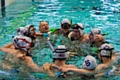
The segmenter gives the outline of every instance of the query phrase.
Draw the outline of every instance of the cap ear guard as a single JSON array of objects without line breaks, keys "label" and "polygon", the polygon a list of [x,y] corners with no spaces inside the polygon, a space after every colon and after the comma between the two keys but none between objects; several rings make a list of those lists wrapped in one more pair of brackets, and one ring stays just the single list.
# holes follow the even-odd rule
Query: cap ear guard
[{"label": "cap ear guard", "polygon": [[105,50],[101,50],[100,54],[102,55],[100,56],[111,56],[110,53],[111,55],[111,51]]}]

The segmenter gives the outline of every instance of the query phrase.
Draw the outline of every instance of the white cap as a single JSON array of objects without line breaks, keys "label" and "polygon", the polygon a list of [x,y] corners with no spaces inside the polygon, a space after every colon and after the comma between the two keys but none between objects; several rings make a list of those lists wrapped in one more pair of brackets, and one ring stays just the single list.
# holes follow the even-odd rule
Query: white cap
[{"label": "white cap", "polygon": [[106,43],[104,43],[104,45],[103,43],[99,49],[99,51],[102,51],[100,52],[101,56],[111,56],[110,50],[111,51],[113,52],[114,47],[110,44]]},{"label": "white cap", "polygon": [[25,27],[19,27],[17,30],[17,35],[20,35],[25,36],[25,34],[27,30]]},{"label": "white cap", "polygon": [[98,34],[102,34],[102,32],[99,28],[95,28],[91,30],[91,31],[93,35]]},{"label": "white cap", "polygon": [[67,19],[63,19],[61,23],[61,24],[65,24],[66,23],[70,24],[70,21]]},{"label": "white cap", "polygon": [[79,30],[81,37],[84,33],[84,27],[82,23],[77,23],[77,24],[80,28],[77,29]]},{"label": "white cap", "polygon": [[83,65],[83,68],[90,70],[95,69],[97,66],[96,60],[93,56],[89,55],[85,57]]},{"label": "white cap", "polygon": [[55,49],[54,54],[54,58],[65,58],[69,57],[69,53],[67,48],[63,45],[60,45]]},{"label": "white cap", "polygon": [[30,49],[32,45],[32,41],[31,38],[24,36],[15,36],[13,39],[13,43],[15,47],[15,48],[20,49],[25,51],[29,51],[29,49]]},{"label": "white cap", "polygon": [[25,26],[25,27],[28,31],[29,29],[31,25],[29,25],[31,24]]}]

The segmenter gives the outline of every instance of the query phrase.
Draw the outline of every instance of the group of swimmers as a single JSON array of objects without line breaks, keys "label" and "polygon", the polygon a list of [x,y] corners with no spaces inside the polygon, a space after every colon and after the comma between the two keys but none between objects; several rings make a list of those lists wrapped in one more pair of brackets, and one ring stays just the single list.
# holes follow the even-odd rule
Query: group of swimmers
[{"label": "group of swimmers", "polygon": [[[2,64],[2,68],[5,69],[10,69],[14,68],[14,65],[10,65],[9,62],[13,60],[8,59],[7,55],[11,55],[19,60],[24,63],[25,66],[31,70],[31,72],[38,72],[42,73],[43,72],[47,73],[51,76],[61,77],[65,78],[67,76],[66,72],[70,72],[69,71],[78,73],[83,74],[87,74],[96,76],[111,75],[115,74],[119,74],[119,70],[116,71],[112,69],[113,70],[108,70],[108,69],[114,62],[116,63],[114,66],[114,67],[119,66],[119,60],[120,56],[119,53],[114,51],[114,47],[110,44],[107,42],[106,42],[101,30],[99,28],[95,28],[90,31],[90,34],[85,34],[84,29],[84,25],[81,23],[77,23],[72,25],[68,19],[63,19],[61,23],[61,27],[60,29],[50,30],[49,23],[46,21],[41,21],[39,27],[40,32],[36,32],[34,25],[27,25],[24,27],[19,27],[17,30],[17,34],[18,35],[14,36],[12,43],[9,44],[4,46],[1,48],[0,49],[2,52],[7,53],[6,57],[3,61]],[[44,66],[38,67],[33,61],[31,52],[36,43],[36,38],[39,37],[49,37],[49,35],[62,35],[68,38],[69,40],[74,41],[79,41],[80,45],[82,43],[87,43],[91,45],[91,47],[97,47],[98,49],[96,55],[101,62],[100,64],[97,64],[96,58],[91,55],[87,55],[84,60],[83,65],[83,69],[76,68],[78,67],[76,66],[71,64],[71,65],[66,64],[66,60],[69,56],[69,51],[66,45],[62,44],[57,46],[53,51],[53,56],[54,54],[53,61],[55,61],[51,64],[52,63],[46,63],[42,65]],[[18,68],[22,65],[20,65],[16,68],[20,69]],[[16,63],[16,61],[13,61],[13,63]],[[58,73],[56,72],[61,71]],[[42,44],[41,46],[43,46]]]}]

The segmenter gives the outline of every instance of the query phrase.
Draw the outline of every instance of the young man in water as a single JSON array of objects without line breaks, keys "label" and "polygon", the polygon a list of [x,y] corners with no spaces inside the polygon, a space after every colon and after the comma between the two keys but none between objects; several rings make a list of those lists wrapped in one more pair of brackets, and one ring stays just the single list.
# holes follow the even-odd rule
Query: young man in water
[{"label": "young man in water", "polygon": [[105,39],[103,35],[102,36],[102,32],[99,28],[95,28],[91,30],[89,36],[89,42],[91,45],[91,47],[95,47],[99,48],[102,44],[104,41],[105,43]]},{"label": "young man in water", "polygon": [[[46,72],[51,76],[61,77],[65,77],[65,75],[64,74],[60,72],[60,68],[76,68],[76,66],[74,65],[67,65],[66,62],[66,58],[70,57],[69,56],[68,50],[64,45],[61,45],[57,46],[57,47],[54,52],[54,58],[53,59],[54,63],[50,64],[51,63],[46,63],[40,68],[44,70],[44,72]],[[56,69],[57,69],[57,70],[56,71]],[[63,74],[63,75],[62,76],[62,74]]]},{"label": "young man in water", "polygon": [[[28,37],[32,40],[32,45],[33,43],[32,48],[34,46],[36,37],[36,30],[33,25],[27,25],[24,27],[19,27],[17,30],[17,35],[23,37],[27,36]],[[4,48],[9,48],[12,49],[13,48],[14,49],[15,48],[13,43],[9,43],[11,44],[8,44],[2,47],[5,47],[1,50],[3,51],[6,51],[6,49],[4,50]],[[32,56],[30,54],[27,55]]]},{"label": "young man in water", "polygon": [[[101,76],[105,75],[109,73],[109,71],[107,71],[108,69],[112,64],[114,60],[112,56],[113,54],[113,48],[110,44],[106,43],[104,45],[103,43],[99,49],[99,54],[98,52],[99,56],[98,54],[100,60],[102,63],[97,65],[96,61],[94,57],[89,57],[85,58],[83,65],[86,65],[82,67],[85,69],[81,69],[67,68],[62,68],[61,70],[64,72],[70,71],[79,73],[84,74],[91,74],[89,75],[93,74],[92,75],[94,74],[97,78],[97,76]],[[93,67],[95,68],[90,68]]]},{"label": "young man in water", "polygon": [[90,40],[89,39],[88,35],[84,33],[84,28],[83,24],[79,23],[78,23],[76,24],[75,24],[72,26],[73,30],[69,35],[69,37],[71,40],[72,41],[77,40],[81,42],[79,43],[86,43]]},{"label": "young man in water", "polygon": [[39,70],[39,66],[38,68],[36,64],[35,64],[30,56],[28,56],[26,55],[31,53],[31,48],[33,44],[32,45],[32,41],[31,38],[24,36],[16,36],[13,38],[13,42],[14,48],[12,48],[8,46],[3,46],[1,49],[2,52],[7,53],[8,53],[2,63],[2,68],[5,69],[10,69],[17,68],[18,69],[24,65],[24,67],[25,65],[27,70],[28,68],[32,70],[30,71],[38,72],[42,70]]},{"label": "young man in water", "polygon": [[68,35],[71,31],[70,30],[71,24],[69,20],[65,18],[65,19],[62,20],[61,24],[61,28],[56,30],[55,34],[62,35],[68,37]]},{"label": "young man in water", "polygon": [[48,36],[49,28],[49,23],[46,21],[41,21],[39,25],[39,31],[41,32],[36,33],[36,36]]}]

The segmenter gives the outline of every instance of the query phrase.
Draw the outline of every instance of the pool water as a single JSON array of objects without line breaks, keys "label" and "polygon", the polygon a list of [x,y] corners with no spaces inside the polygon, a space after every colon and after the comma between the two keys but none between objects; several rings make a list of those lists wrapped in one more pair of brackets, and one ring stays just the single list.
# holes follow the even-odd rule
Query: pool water
[{"label": "pool water", "polygon": [[[93,28],[97,27],[101,29],[103,33],[107,33],[109,34],[105,36],[106,40],[110,42],[115,48],[115,50],[119,51],[120,47],[120,28],[119,30],[120,23],[119,25],[120,19],[120,1],[118,0],[75,0],[51,0],[16,0],[16,2],[12,4],[5,8],[5,10],[1,10],[0,13],[0,47],[11,42],[12,38],[13,35],[14,37],[16,33],[16,29],[19,27],[24,26],[27,24],[34,24],[38,32],[39,21],[45,20],[49,22],[50,29],[51,28],[60,28],[60,23],[63,18],[67,18],[72,21],[73,24],[79,22],[84,24],[85,28],[85,33],[89,34],[90,30]],[[45,43],[44,46],[34,50],[33,53],[35,53],[34,57],[33,58],[34,62],[38,64],[40,66],[45,63],[49,58],[49,62],[52,62],[52,52]],[[79,64],[82,64],[81,61],[77,61],[77,60],[81,58],[77,57],[76,59],[77,62],[70,62],[80,67]],[[4,53],[0,52],[0,62],[1,62],[4,56]],[[115,76],[114,79],[119,78],[120,78],[119,76]],[[110,80],[111,79],[112,80],[113,78],[114,77],[108,79]],[[106,79],[105,77],[102,79]]]}]

